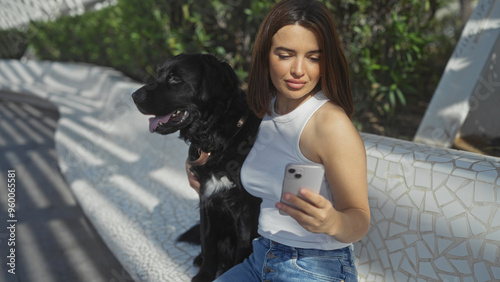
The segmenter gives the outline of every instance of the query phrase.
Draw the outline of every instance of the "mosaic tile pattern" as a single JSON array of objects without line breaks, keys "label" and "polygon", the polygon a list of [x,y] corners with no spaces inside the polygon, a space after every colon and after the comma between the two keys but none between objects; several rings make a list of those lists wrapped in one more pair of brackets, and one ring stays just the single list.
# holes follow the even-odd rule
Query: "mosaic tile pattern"
[{"label": "mosaic tile pattern", "polygon": [[[83,13],[86,9],[100,7],[95,4],[103,3],[105,6],[116,2],[116,0],[1,0],[2,8],[0,11],[0,29],[8,29],[15,28],[20,29],[25,28],[30,21],[41,20],[49,20],[62,15],[74,15]],[[12,44],[20,44],[24,38],[9,38]]]},{"label": "mosaic tile pattern", "polygon": [[354,245],[358,261],[360,281],[490,281],[500,279],[500,176],[500,159],[445,149],[366,134],[363,134],[367,154],[369,195],[372,217],[369,235]]},{"label": "mosaic tile pattern", "polygon": [[[176,243],[174,239],[198,219],[197,195],[189,188],[183,166],[187,153],[187,146],[175,136],[164,137],[148,133],[147,118],[136,111],[129,95],[141,85],[129,81],[115,71],[104,68],[63,63],[0,61],[0,89],[29,94],[44,98],[58,106],[61,115],[56,134],[56,147],[61,168],[80,205],[103,239],[135,281],[188,281],[196,271],[191,262],[200,248]],[[372,214],[371,228],[367,237],[355,244],[360,281],[485,281],[500,280],[500,176],[500,159],[448,150],[362,133],[368,156],[369,197]]]}]

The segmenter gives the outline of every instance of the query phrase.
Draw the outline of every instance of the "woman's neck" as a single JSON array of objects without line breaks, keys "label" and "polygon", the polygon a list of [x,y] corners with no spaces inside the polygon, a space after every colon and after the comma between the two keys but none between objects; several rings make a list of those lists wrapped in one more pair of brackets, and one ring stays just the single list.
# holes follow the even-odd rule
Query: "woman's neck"
[{"label": "woman's neck", "polygon": [[277,94],[276,99],[273,106],[274,108],[274,112],[280,115],[285,115],[293,111],[309,99],[315,95],[318,91],[313,91],[301,97],[296,99],[286,97],[282,95]]}]

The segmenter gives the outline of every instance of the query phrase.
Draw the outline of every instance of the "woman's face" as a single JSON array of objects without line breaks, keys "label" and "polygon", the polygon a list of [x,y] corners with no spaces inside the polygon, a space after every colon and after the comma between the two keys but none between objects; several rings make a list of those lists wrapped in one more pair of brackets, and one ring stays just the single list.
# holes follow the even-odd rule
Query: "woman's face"
[{"label": "woman's face", "polygon": [[317,39],[314,33],[308,29],[298,25],[287,25],[280,29],[272,38],[272,44],[269,58],[270,78],[277,91],[276,95],[278,103],[282,104],[290,102],[297,106],[315,93],[313,92],[320,79],[320,58],[322,51],[319,47]]}]

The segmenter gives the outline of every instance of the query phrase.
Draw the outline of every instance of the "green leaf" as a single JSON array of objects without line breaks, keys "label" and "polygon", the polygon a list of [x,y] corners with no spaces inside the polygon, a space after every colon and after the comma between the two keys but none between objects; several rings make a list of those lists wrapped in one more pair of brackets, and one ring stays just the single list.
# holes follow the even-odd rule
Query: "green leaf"
[{"label": "green leaf", "polygon": [[402,91],[399,88],[395,90],[396,93],[400,102],[403,106],[406,106],[406,99]]},{"label": "green leaf", "polygon": [[396,103],[396,100],[394,91],[392,89],[388,92],[388,96],[391,107],[394,107]]}]

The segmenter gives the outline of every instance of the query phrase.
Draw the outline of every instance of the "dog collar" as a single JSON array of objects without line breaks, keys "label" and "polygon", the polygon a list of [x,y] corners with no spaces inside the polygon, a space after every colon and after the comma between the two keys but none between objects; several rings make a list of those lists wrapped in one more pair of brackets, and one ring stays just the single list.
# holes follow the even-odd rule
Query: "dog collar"
[{"label": "dog collar", "polygon": [[236,132],[234,133],[233,137],[235,137],[239,132],[245,123],[248,117],[248,113],[247,113],[241,117],[238,121],[237,124],[237,128],[238,128]]},{"label": "dog collar", "polygon": [[[194,166],[200,166],[205,165],[211,155],[211,152],[205,152],[200,149],[198,149],[198,155],[199,155],[198,159],[197,159],[193,161],[188,161],[188,164],[193,167]],[[248,117],[248,113],[247,113],[239,119],[236,125],[238,129],[237,130],[233,135],[232,138],[233,138],[238,134],[245,123]]]},{"label": "dog collar", "polygon": [[191,166],[200,166],[205,165],[207,161],[211,154],[211,152],[205,152],[200,149],[198,149],[198,153],[199,157],[197,160],[193,161],[188,161],[188,164]]}]

